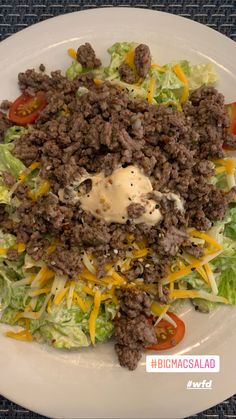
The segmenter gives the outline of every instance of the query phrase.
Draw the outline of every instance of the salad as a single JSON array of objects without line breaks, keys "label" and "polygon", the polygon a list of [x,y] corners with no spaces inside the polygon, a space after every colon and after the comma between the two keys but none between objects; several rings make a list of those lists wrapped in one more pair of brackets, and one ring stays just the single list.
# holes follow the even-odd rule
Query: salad
[{"label": "salad", "polygon": [[110,64],[104,67],[90,44],[81,45],[76,52],[72,47],[67,51],[73,60],[65,75],[58,70],[48,75],[42,63],[38,71],[31,69],[17,75],[21,94],[14,102],[2,101],[0,119],[0,322],[10,326],[5,335],[10,338],[45,343],[58,349],[78,348],[105,342],[111,338],[115,341],[115,348],[120,364],[130,369],[135,369],[144,350],[164,350],[174,347],[184,338],[185,325],[178,315],[186,301],[190,299],[197,310],[208,314],[222,304],[236,305],[236,206],[235,159],[232,152],[236,146],[236,104],[224,104],[224,96],[214,88],[219,78],[212,63],[193,64],[184,59],[162,65],[153,60],[148,46],[131,42],[117,42],[108,49]]}]

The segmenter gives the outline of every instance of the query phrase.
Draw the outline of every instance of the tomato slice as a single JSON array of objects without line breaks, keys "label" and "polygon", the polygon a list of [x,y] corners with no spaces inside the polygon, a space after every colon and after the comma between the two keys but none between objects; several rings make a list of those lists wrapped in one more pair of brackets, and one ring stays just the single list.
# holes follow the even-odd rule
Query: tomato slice
[{"label": "tomato slice", "polygon": [[10,120],[18,125],[26,125],[35,122],[41,111],[45,108],[47,104],[44,92],[40,91],[33,96],[29,96],[31,95],[25,93],[20,96],[14,101],[9,110],[9,116],[8,116]]},{"label": "tomato slice", "polygon": [[161,320],[157,325],[155,328],[157,336],[158,342],[159,343],[146,347],[146,349],[151,350],[164,350],[172,348],[176,346],[183,338],[185,334],[185,325],[183,321],[177,316],[173,313],[168,313],[169,316],[174,320],[177,325],[177,327],[176,328],[166,320]]}]

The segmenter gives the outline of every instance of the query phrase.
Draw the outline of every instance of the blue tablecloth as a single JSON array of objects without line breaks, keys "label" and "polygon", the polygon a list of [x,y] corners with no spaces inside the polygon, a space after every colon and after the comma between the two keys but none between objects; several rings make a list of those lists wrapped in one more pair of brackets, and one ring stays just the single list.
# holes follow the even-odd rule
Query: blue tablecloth
[{"label": "blue tablecloth", "polygon": [[[127,6],[147,8],[158,10],[180,15],[195,20],[221,32],[236,41],[236,0],[136,0],[82,0],[78,1],[66,0],[0,0],[0,41],[11,35],[28,26],[38,22],[61,14],[98,7],[116,6]],[[236,395],[231,398],[216,406],[190,418],[203,419],[218,419],[225,418],[236,419]],[[43,417],[27,410],[0,396],[0,419],[7,419],[18,418],[22,419],[31,418],[43,418]]]}]

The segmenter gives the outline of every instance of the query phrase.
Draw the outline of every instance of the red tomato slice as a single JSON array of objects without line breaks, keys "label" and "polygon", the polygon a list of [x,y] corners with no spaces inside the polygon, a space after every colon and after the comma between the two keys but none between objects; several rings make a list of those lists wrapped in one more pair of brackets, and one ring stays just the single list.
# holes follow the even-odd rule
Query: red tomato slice
[{"label": "red tomato slice", "polygon": [[146,347],[146,349],[151,350],[164,350],[172,348],[176,346],[183,338],[185,334],[185,325],[183,321],[173,313],[168,313],[169,316],[174,320],[177,325],[177,327],[176,328],[166,320],[161,320],[157,325],[155,328],[157,335],[158,343],[150,346]]},{"label": "red tomato slice", "polygon": [[41,111],[46,107],[47,103],[45,97],[45,92],[39,91],[33,96],[29,96],[31,95],[25,93],[20,96],[14,101],[9,110],[9,119],[18,125],[26,125],[35,122]]}]

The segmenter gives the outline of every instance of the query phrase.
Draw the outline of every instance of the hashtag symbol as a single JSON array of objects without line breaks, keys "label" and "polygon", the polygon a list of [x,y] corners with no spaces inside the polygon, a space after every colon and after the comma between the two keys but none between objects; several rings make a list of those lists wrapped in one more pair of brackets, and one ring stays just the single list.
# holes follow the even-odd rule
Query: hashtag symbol
[{"label": "hashtag symbol", "polygon": [[155,358],[154,357],[151,361],[151,368],[153,369],[157,368],[157,362]]},{"label": "hashtag symbol", "polygon": [[191,388],[192,386],[192,380],[189,380],[187,384],[187,388]]}]

